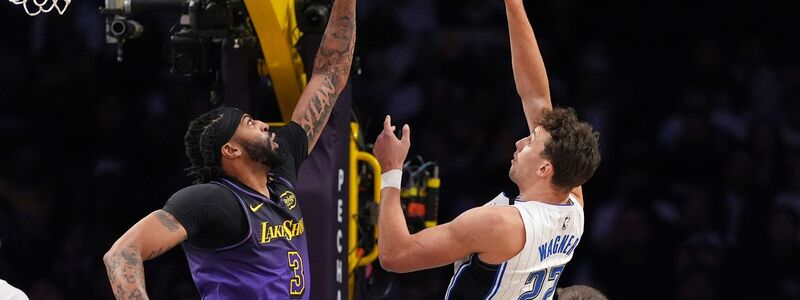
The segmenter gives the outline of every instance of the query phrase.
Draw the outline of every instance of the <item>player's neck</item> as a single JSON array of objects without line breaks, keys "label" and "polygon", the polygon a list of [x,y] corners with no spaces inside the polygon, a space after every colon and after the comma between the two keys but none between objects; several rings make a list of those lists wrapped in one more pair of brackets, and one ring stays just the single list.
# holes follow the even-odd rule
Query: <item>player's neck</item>
[{"label": "player's neck", "polygon": [[536,201],[544,203],[557,205],[566,203],[568,199],[568,193],[559,191],[555,189],[547,182],[539,182],[541,183],[532,184],[526,187],[520,186],[520,192],[519,199],[523,201]]},{"label": "player's neck", "polygon": [[268,191],[267,185],[268,181],[268,177],[266,172],[258,174],[253,173],[238,177],[237,179],[243,184],[260,193],[270,199],[269,189]]},{"label": "player's neck", "polygon": [[253,190],[269,198],[271,198],[267,187],[268,181],[268,175],[269,170],[263,167],[244,164],[235,163],[228,167],[223,165],[224,172]]}]

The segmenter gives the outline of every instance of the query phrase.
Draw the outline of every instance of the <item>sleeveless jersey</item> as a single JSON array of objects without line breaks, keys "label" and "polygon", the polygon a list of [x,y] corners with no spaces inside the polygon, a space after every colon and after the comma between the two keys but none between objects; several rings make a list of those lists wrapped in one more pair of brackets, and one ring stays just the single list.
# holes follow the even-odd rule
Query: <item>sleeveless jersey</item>
[{"label": "sleeveless jersey", "polygon": [[183,244],[192,276],[203,300],[229,299],[308,299],[310,292],[305,288],[309,285],[308,254],[304,223],[292,184],[287,180],[280,177],[271,178],[268,185],[272,200],[232,181],[224,178],[210,182],[223,186],[236,196],[248,220],[249,232],[246,238],[240,242],[230,246],[218,249],[202,249],[185,242]]},{"label": "sleeveless jersey", "polygon": [[[522,250],[514,257],[499,265],[493,265],[482,262],[475,253],[455,263],[455,273],[450,282],[445,298],[446,300],[463,299],[532,299],[539,300],[552,299],[560,276],[565,266],[571,259],[584,231],[584,216],[583,209],[574,196],[569,194],[569,204],[559,205],[547,204],[535,201],[514,201],[513,206],[518,209],[525,227],[526,241]],[[509,205],[509,199],[501,194],[483,206],[498,205]]]}]

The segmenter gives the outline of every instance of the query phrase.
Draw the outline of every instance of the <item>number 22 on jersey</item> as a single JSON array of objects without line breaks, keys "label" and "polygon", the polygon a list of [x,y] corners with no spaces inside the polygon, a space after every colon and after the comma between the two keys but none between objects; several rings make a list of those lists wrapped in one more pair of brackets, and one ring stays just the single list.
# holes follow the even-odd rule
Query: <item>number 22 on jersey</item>
[{"label": "number 22 on jersey", "polygon": [[533,289],[520,295],[519,300],[530,300],[537,299],[541,292],[545,282],[552,283],[541,299],[546,300],[551,299],[556,288],[559,279],[565,266],[564,264],[550,268],[536,271],[530,273],[525,283],[527,285],[533,283]]}]

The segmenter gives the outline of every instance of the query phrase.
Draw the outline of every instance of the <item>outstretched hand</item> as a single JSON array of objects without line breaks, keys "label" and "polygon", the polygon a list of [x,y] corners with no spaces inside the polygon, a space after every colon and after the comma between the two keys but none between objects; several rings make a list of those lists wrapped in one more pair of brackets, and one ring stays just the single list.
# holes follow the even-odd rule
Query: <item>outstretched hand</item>
[{"label": "outstretched hand", "polygon": [[410,128],[407,124],[403,126],[402,136],[400,140],[394,135],[395,126],[391,125],[391,118],[388,114],[384,121],[384,126],[382,131],[377,138],[373,148],[373,153],[379,162],[383,172],[384,172],[394,169],[398,169],[402,170],[402,168],[410,147]]}]

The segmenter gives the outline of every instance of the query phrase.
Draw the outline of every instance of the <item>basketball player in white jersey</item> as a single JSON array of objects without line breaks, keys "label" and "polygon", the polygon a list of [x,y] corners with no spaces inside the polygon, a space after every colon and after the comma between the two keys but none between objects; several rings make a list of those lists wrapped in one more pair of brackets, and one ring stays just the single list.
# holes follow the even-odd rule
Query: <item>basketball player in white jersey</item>
[{"label": "basketball player in white jersey", "polygon": [[571,259],[584,231],[583,195],[581,187],[593,174],[600,162],[598,137],[591,126],[578,120],[572,109],[552,108],[545,69],[532,28],[528,20],[521,0],[505,0],[511,41],[512,63],[516,86],[531,133],[517,142],[509,173],[511,180],[518,186],[520,193],[518,197],[510,199],[501,194],[483,206],[466,211],[450,222],[421,231],[412,235],[408,232],[400,202],[400,182],[402,166],[410,146],[410,129],[408,125],[403,126],[402,140],[397,138],[389,116],[385,119],[383,132],[378,136],[373,151],[384,171],[379,219],[379,256],[381,264],[385,269],[395,272],[408,272],[455,263],[455,272],[448,286],[445,299],[552,299],[560,276]]}]

